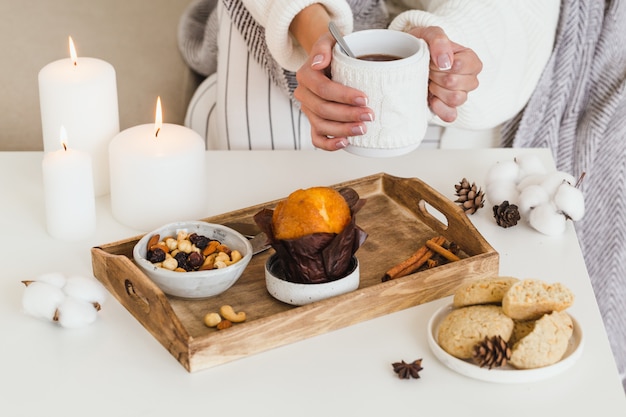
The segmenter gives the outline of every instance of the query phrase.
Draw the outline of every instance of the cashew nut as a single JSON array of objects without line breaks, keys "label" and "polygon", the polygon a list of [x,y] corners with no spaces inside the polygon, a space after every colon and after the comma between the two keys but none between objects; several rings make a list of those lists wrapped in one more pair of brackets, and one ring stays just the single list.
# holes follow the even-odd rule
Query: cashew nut
[{"label": "cashew nut", "polygon": [[232,322],[237,323],[242,322],[246,320],[246,313],[242,311],[238,313],[235,312],[232,306],[228,305],[225,305],[220,308],[220,313],[223,318]]},{"label": "cashew nut", "polygon": [[204,317],[204,322],[206,326],[210,327],[214,327],[218,325],[222,320],[220,315],[217,313],[213,312],[211,313],[207,313]]},{"label": "cashew nut", "polygon": [[228,266],[225,262],[220,260],[216,260],[214,264],[214,269],[218,269],[225,268]]},{"label": "cashew nut", "polygon": [[243,258],[243,257],[239,251],[237,250],[233,250],[230,255],[230,260],[228,261],[224,261],[229,265],[231,265],[237,262]]},{"label": "cashew nut", "polygon": [[230,260],[230,259],[229,255],[224,252],[219,252],[216,256],[215,261],[218,262],[218,261],[229,262]]}]

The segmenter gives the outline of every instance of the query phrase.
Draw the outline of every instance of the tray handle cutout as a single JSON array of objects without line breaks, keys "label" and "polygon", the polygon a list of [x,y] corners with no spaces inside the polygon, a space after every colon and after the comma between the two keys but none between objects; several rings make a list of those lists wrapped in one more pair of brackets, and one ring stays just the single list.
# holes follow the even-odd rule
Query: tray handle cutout
[{"label": "tray handle cutout", "polygon": [[[171,351],[176,351],[177,354],[186,350],[185,346],[190,337],[187,331],[176,315],[165,294],[125,255],[108,253],[104,248],[94,247],[92,253],[94,275],[116,298],[133,316],[165,346]],[[172,343],[173,339],[177,343]]]},{"label": "tray handle cutout", "polygon": [[124,284],[126,290],[126,294],[132,299],[141,311],[145,314],[150,314],[150,306],[149,302],[146,297],[137,292],[134,285],[130,279],[125,279]]},{"label": "tray handle cutout", "polygon": [[436,232],[443,235],[464,247],[466,252],[474,255],[494,250],[476,229],[461,207],[445,196],[418,178],[401,178],[384,173],[383,178],[383,188],[389,192],[396,201],[415,213],[422,221]]},{"label": "tray handle cutout", "polygon": [[444,231],[448,229],[449,223],[448,217],[442,212],[434,207],[425,200],[423,199],[418,201],[418,207],[422,215],[431,227],[439,230]]}]

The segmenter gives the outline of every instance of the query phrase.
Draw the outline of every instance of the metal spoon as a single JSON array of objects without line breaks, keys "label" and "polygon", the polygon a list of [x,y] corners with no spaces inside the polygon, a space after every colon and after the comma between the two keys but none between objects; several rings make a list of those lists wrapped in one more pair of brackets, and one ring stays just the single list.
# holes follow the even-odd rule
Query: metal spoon
[{"label": "metal spoon", "polygon": [[357,58],[350,49],[344,39],[336,25],[331,21],[328,26],[330,32],[339,45],[341,50],[347,55],[353,58]]}]

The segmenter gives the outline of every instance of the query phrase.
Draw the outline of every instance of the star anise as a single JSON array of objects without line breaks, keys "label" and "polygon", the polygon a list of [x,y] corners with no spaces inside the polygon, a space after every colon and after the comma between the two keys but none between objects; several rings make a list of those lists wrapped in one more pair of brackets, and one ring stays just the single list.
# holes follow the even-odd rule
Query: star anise
[{"label": "star anise", "polygon": [[403,359],[401,362],[396,362],[392,364],[395,373],[397,373],[400,379],[420,378],[419,372],[423,369],[421,366],[422,359],[418,359],[410,363],[406,363]]}]

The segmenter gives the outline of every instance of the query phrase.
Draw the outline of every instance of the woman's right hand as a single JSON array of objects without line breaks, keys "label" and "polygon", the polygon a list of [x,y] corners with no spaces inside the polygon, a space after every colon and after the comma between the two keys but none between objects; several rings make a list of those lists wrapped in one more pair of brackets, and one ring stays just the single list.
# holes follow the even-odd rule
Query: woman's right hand
[{"label": "woman's right hand", "polygon": [[366,122],[374,120],[374,113],[367,105],[367,96],[362,92],[330,80],[330,65],[332,57],[332,49],[335,43],[331,35],[327,32],[319,38],[310,51],[308,60],[296,73],[298,85],[294,93],[295,98],[300,101],[302,110],[309,119],[311,126],[311,133],[313,145],[319,148],[331,151],[343,148],[348,145],[347,136],[358,136],[364,134],[367,129]]}]

